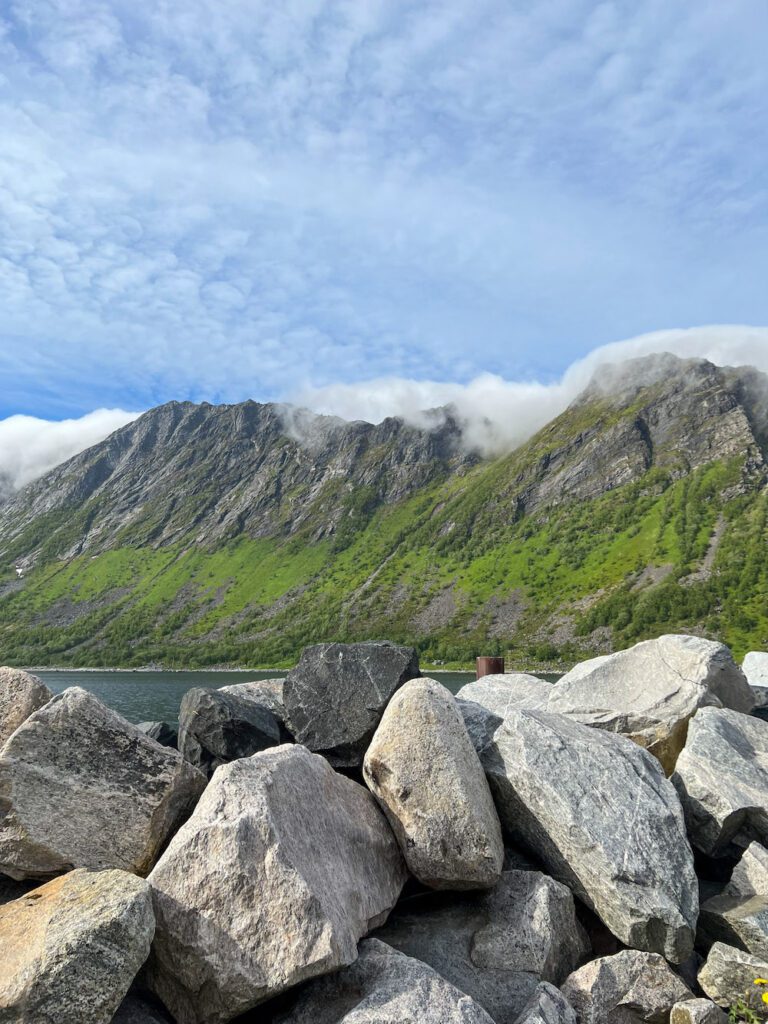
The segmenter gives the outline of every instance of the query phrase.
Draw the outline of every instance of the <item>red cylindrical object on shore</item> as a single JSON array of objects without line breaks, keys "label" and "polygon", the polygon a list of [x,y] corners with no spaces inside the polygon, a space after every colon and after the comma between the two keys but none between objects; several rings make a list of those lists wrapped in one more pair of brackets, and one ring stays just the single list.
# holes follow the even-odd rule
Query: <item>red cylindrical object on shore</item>
[{"label": "red cylindrical object on shore", "polygon": [[504,673],[505,667],[505,661],[503,657],[496,657],[482,656],[476,658],[476,678],[478,679],[487,675]]}]

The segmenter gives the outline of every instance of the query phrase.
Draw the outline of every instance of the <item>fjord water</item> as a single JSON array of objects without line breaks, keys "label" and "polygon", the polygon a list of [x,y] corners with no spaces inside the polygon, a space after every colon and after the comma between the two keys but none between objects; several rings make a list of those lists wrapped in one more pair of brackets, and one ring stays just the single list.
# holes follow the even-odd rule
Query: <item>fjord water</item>
[{"label": "fjord water", "polygon": [[[78,686],[92,693],[131,722],[152,721],[176,722],[181,700],[185,692],[194,687],[218,688],[235,683],[281,677],[286,674],[286,670],[257,671],[189,671],[173,672],[151,671],[85,671],[69,670],[55,671],[33,670],[55,694],[69,687]],[[453,693],[475,677],[473,672],[441,672],[436,677]]]}]

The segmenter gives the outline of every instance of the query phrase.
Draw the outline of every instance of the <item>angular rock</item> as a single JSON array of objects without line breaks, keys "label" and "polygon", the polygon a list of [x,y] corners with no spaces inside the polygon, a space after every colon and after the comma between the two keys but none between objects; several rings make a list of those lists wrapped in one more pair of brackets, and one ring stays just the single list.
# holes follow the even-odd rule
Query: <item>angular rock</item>
[{"label": "angular rock", "polygon": [[456,701],[447,689],[432,679],[412,679],[397,691],[387,707],[366,754],[363,767],[364,778],[387,815],[412,875],[431,888],[467,889],[492,887],[499,880],[505,855],[499,820],[482,766],[469,737]]},{"label": "angular rock", "polygon": [[147,736],[164,746],[176,749],[178,748],[178,731],[175,727],[168,723],[163,721],[149,721],[137,723],[137,728]]},{"label": "angular rock", "polygon": [[724,645],[696,637],[670,635],[642,642],[629,649],[578,664],[552,688],[547,710],[567,715],[584,724],[622,734],[653,753],[670,775],[685,743],[689,721],[700,707],[718,702],[739,711],[749,712],[755,702],[743,674]]},{"label": "angular rock", "polygon": [[768,960],[768,896],[751,895],[745,896],[730,896],[721,894],[704,902],[701,907],[699,923],[699,937],[701,945],[708,947],[716,941],[741,948],[763,959]]},{"label": "angular rock", "polygon": [[250,699],[264,707],[273,714],[280,723],[284,723],[286,718],[283,695],[285,678],[271,678],[228,685],[221,688],[221,692],[232,694]]},{"label": "angular rock", "polygon": [[768,850],[756,842],[752,842],[744,852],[739,862],[734,869],[729,882],[723,891],[723,895],[744,897],[754,895],[768,896]]},{"label": "angular rock", "polygon": [[523,1009],[515,1024],[577,1024],[577,1018],[574,1010],[559,990],[550,984],[543,981],[536,989],[528,1004]]},{"label": "angular rock", "polygon": [[527,673],[505,673],[503,674],[491,674],[469,683],[460,688],[456,695],[458,699],[476,702],[502,719],[507,711],[520,708],[526,710],[545,710],[553,691],[553,684]]},{"label": "angular rock", "polygon": [[8,738],[28,717],[51,699],[52,693],[39,678],[24,671],[8,667],[0,667],[0,748]]},{"label": "angular rock", "polygon": [[404,955],[373,938],[360,943],[359,957],[353,964],[338,972],[315,980],[301,990],[290,1008],[273,1018],[273,1024],[494,1024],[490,1016],[467,995],[455,987],[425,964]]},{"label": "angular rock", "polygon": [[177,753],[159,745],[83,689],[71,688],[54,697],[22,724],[0,750],[0,871],[17,879],[28,877],[45,878],[79,867],[102,869],[116,867],[146,875],[169,837],[188,815],[205,787],[205,778]]},{"label": "angular rock", "polygon": [[595,960],[573,973],[562,986],[562,993],[574,1009],[580,1024],[636,1024],[643,1021],[649,1024],[663,1024],[668,1021],[673,1006],[680,1001],[692,998],[692,992],[660,955],[636,950],[625,950],[616,954]]},{"label": "angular rock", "polygon": [[742,669],[751,687],[768,688],[768,652],[749,652],[745,657],[742,664]]},{"label": "angular rock", "polygon": [[589,943],[576,917],[573,896],[565,886],[537,871],[508,871],[495,888],[483,894],[431,894],[402,901],[375,936],[404,953],[425,962],[484,1008],[498,1024],[513,1024],[543,981],[558,985],[589,956]]},{"label": "angular rock", "polygon": [[219,768],[189,821],[176,835],[150,876],[158,927],[148,970],[148,983],[180,1024],[220,1024],[303,980],[337,969],[354,960],[359,938],[384,921],[398,897],[407,875],[394,835],[371,795],[361,786],[333,771],[326,760],[299,746],[285,744]]},{"label": "angular rock", "polygon": [[340,767],[359,767],[384,710],[392,695],[408,680],[419,676],[418,658],[414,649],[385,642],[347,644],[329,643],[304,648],[298,665],[286,676],[283,693],[288,727],[297,742],[327,757],[331,764]]},{"label": "angular rock", "polygon": [[280,726],[273,714],[261,705],[245,697],[214,689],[194,688],[185,693],[180,705],[178,747],[183,757],[210,777],[218,766],[280,744],[281,740]]},{"label": "angular rock", "polygon": [[150,889],[146,881],[123,871],[90,872],[78,869],[52,881],[0,909],[0,1020],[64,1024],[108,1024],[149,952],[154,926]]},{"label": "angular rock", "polygon": [[698,912],[697,882],[680,802],[656,759],[624,737],[593,729],[559,715],[518,710],[509,712],[481,756],[507,837],[540,859],[550,873],[571,888],[625,945],[663,954],[673,962],[680,963],[690,955]]},{"label": "angular rock", "polygon": [[699,984],[707,996],[721,1007],[729,1008],[736,1000],[753,991],[755,978],[768,978],[768,962],[734,947],[716,941],[712,947],[706,962],[698,976]]},{"label": "angular rock", "polygon": [[673,1006],[670,1017],[670,1024],[726,1024],[726,1016],[717,1004],[708,999],[702,998],[682,1000]]},{"label": "angular rock", "polygon": [[700,710],[690,724],[688,739],[671,780],[679,793],[685,813],[688,831],[693,844],[709,856],[720,856],[745,847],[753,840],[768,842],[768,723],[730,710],[708,707]]}]

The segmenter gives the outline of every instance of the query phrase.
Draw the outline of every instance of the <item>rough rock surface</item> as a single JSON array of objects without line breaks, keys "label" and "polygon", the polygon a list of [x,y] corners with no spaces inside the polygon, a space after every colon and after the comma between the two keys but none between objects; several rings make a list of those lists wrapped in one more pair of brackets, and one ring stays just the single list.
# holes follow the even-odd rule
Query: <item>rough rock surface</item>
[{"label": "rough rock surface", "polygon": [[768,687],[768,652],[749,652],[745,657],[742,665],[742,669],[748,681],[751,686],[763,688]]},{"label": "rough rock surface", "polygon": [[137,724],[137,728],[147,736],[164,746],[176,749],[178,746],[178,729],[165,721],[148,721]]},{"label": "rough rock surface", "polygon": [[524,1008],[517,1019],[516,1024],[576,1024],[577,1020],[575,1012],[569,1003],[558,989],[546,982],[542,982],[537,987],[529,1002]]},{"label": "rough rock surface", "polygon": [[681,807],[671,783],[665,778],[657,761],[646,751],[621,736],[586,727],[561,715],[517,710],[508,714],[481,755],[503,826],[512,841],[539,857],[552,875],[569,885],[625,945],[660,953],[679,964],[691,953],[698,910],[697,883]]},{"label": "rough rock surface", "polygon": [[669,775],[685,742],[689,721],[699,708],[708,704],[719,703],[745,713],[752,709],[754,700],[745,678],[725,646],[699,637],[670,635],[642,642],[629,649],[583,662],[570,671],[552,688],[547,710],[567,715],[584,724],[622,734],[655,754]]},{"label": "rough rock surface", "polygon": [[0,909],[0,1020],[47,1024],[109,1024],[149,951],[155,924],[148,882],[122,871],[90,872],[78,869],[52,881]]},{"label": "rough rock surface", "polygon": [[28,717],[51,699],[52,693],[39,678],[24,671],[8,667],[0,667],[0,748],[8,738]]},{"label": "rough rock surface", "polygon": [[221,692],[249,698],[264,707],[273,714],[278,721],[284,725],[286,716],[283,695],[285,678],[284,677],[250,681],[228,685],[221,688]]},{"label": "rough rock surface", "polygon": [[753,895],[743,896],[730,896],[721,894],[702,903],[699,924],[699,942],[706,947],[717,941],[742,948],[764,960],[768,960],[768,896]]},{"label": "rough rock surface", "polygon": [[329,643],[305,647],[298,664],[286,677],[283,694],[288,727],[298,743],[325,755],[332,764],[339,767],[359,767],[384,710],[392,695],[408,680],[419,676],[418,658],[414,649],[385,642],[347,644]]},{"label": "rough rock surface", "polygon": [[145,875],[169,837],[189,814],[205,786],[205,778],[175,751],[161,747],[86,691],[72,687],[53,698],[17,729],[0,752],[0,870],[14,878],[45,878],[79,867],[99,869],[116,867]]},{"label": "rough rock surface", "polygon": [[732,896],[768,895],[768,850],[756,842],[752,842],[744,852],[739,862],[733,870],[730,881],[723,891],[723,895]]},{"label": "rough rock surface", "polygon": [[672,1008],[679,1001],[692,998],[692,992],[660,955],[634,950],[624,950],[614,955],[595,960],[573,973],[562,986],[562,992],[576,1012],[580,1024],[636,1024],[641,1021],[658,1024],[668,1021]]},{"label": "rough rock surface", "polygon": [[708,999],[702,998],[695,998],[681,1001],[673,1006],[670,1017],[670,1024],[726,1024],[726,1016],[717,1004]]},{"label": "rough rock surface", "polygon": [[151,1005],[139,996],[129,994],[120,1006],[111,1024],[168,1024],[169,1018],[158,1009]]},{"label": "rough rock surface", "polygon": [[178,748],[185,759],[209,776],[221,765],[280,744],[281,734],[279,722],[269,710],[246,697],[214,689],[194,688],[185,693],[180,706],[179,721]]},{"label": "rough rock surface", "polygon": [[353,964],[338,972],[315,980],[301,991],[290,1009],[274,1018],[274,1024],[494,1024],[487,1013],[467,995],[455,987],[428,966],[393,949],[374,938],[360,942],[360,955]]},{"label": "rough rock surface", "polygon": [[150,876],[157,918],[157,931],[148,976],[150,986],[181,1024],[220,1024],[299,982],[353,962],[359,938],[384,921],[398,897],[407,875],[394,835],[371,795],[360,785],[335,773],[324,759],[299,746],[284,745],[221,767],[215,774],[192,817],[174,838]]},{"label": "rough rock surface", "polygon": [[543,980],[558,985],[589,956],[589,942],[576,918],[574,900],[568,888],[538,871],[505,871],[498,886],[482,895],[435,893],[402,901],[375,937],[424,962],[484,1007],[498,1024],[513,1024]]},{"label": "rough rock surface", "polygon": [[709,707],[700,710],[690,724],[688,739],[679,759],[672,779],[683,804],[689,834],[694,845],[708,855],[718,856],[747,846],[751,840],[768,841],[768,723],[730,710]]},{"label": "rough rock surface", "polygon": [[485,775],[451,692],[432,679],[412,679],[397,691],[387,707],[366,754],[363,768],[365,780],[384,810],[395,833],[410,871],[420,882],[433,888],[467,889],[492,887],[500,878],[504,856],[501,828]]},{"label": "rough rock surface", "polygon": [[460,688],[456,695],[458,699],[475,702],[502,718],[508,710],[519,708],[530,710],[545,710],[553,690],[552,684],[535,676],[524,673],[505,673],[501,674],[490,674],[466,684]]},{"label": "rough rock surface", "polygon": [[768,962],[742,950],[717,941],[712,947],[706,962],[699,973],[698,980],[701,987],[708,997],[722,1007],[729,1007],[739,998],[743,998],[745,994],[753,990],[755,978],[768,978]]}]

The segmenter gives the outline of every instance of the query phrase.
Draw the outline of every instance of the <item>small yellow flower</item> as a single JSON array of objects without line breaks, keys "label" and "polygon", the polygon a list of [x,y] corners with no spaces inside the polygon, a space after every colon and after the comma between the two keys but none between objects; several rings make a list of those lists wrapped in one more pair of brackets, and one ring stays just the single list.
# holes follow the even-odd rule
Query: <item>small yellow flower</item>
[{"label": "small yellow flower", "polygon": [[768,993],[763,993],[761,997],[762,1001],[767,1004],[768,1004]]},{"label": "small yellow flower", "polygon": [[768,980],[766,979],[761,978],[758,978],[754,979],[754,984],[759,985],[768,985]]}]

